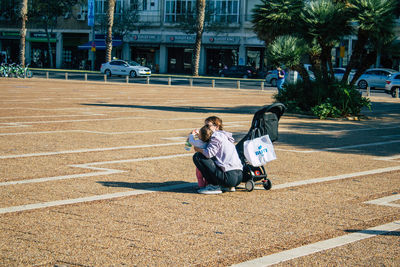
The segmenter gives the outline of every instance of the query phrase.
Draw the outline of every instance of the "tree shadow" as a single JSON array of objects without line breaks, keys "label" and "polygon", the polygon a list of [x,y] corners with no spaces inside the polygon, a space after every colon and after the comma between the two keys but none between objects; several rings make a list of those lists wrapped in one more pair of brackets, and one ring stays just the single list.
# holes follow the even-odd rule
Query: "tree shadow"
[{"label": "tree shadow", "polygon": [[360,233],[368,235],[375,235],[400,236],[400,231],[394,231],[376,230],[365,230],[347,229],[349,230],[345,230],[345,232],[352,233]]},{"label": "tree shadow", "polygon": [[[372,103],[372,110],[364,108],[361,113],[364,117],[361,121],[337,120],[323,120],[308,118],[306,123],[300,116],[292,114],[286,114],[294,118],[298,117],[299,121],[294,120],[281,122],[280,127],[284,127],[290,129],[289,131],[280,131],[278,144],[280,143],[295,147],[295,149],[331,151],[336,153],[366,155],[377,156],[389,156],[398,155],[400,150],[400,102],[395,103],[389,102],[379,102],[377,101]],[[294,130],[298,132],[291,132]]]},{"label": "tree shadow", "polygon": [[248,106],[226,107],[210,107],[188,106],[176,106],[172,107],[166,106],[141,105],[133,105],[117,104],[95,103],[83,103],[80,105],[91,106],[111,107],[120,108],[129,108],[144,109],[164,111],[179,112],[202,113],[215,113],[238,114],[254,114],[258,110],[263,107],[257,106]]},{"label": "tree shadow", "polygon": [[[333,151],[337,153],[366,155],[379,156],[386,156],[397,155],[400,150],[400,126],[397,127],[400,116],[400,103],[380,102],[373,102],[373,110],[363,109],[362,114],[371,118],[369,119],[358,121],[345,121],[335,120],[335,123],[307,117],[307,122],[301,119],[305,116],[293,114],[285,114],[295,119],[289,122],[285,122],[285,126],[291,130],[305,131],[295,133],[283,131],[279,133],[279,139],[278,144],[280,143],[295,147],[295,149]],[[264,106],[211,107],[191,106],[177,106],[171,107],[167,106],[145,105],[134,105],[99,103],[84,103],[80,105],[120,108],[144,109],[175,112],[208,113],[243,114],[253,114]],[[379,119],[383,119],[387,122],[393,120],[393,125],[386,126],[381,129],[366,129],[372,128],[371,124],[365,123],[375,119],[378,123],[384,121]],[[392,128],[391,133],[394,137],[390,139],[383,138],[382,133],[383,128]],[[245,132],[232,132],[237,142],[244,136]],[[249,127],[251,123],[251,119],[249,119]]]},{"label": "tree shadow", "polygon": [[129,182],[107,181],[98,181],[96,182],[106,187],[111,187],[126,188],[139,190],[163,192],[187,193],[192,194],[197,193],[196,188],[197,183],[192,183],[184,181],[177,181],[159,182],[161,183],[153,182]]}]

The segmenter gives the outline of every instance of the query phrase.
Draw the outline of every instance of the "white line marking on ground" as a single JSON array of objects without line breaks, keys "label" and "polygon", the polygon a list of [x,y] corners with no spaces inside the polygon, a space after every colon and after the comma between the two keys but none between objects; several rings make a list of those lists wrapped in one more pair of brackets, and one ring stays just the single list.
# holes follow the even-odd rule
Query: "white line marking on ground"
[{"label": "white line marking on ground", "polygon": [[370,228],[354,233],[318,242],[300,247],[284,251],[259,258],[245,262],[234,265],[231,267],[271,266],[270,265],[276,264],[312,254],[334,248],[342,246],[359,241],[379,235],[383,235],[400,229],[400,221],[396,221],[389,223]]},{"label": "white line marking on ground", "polygon": [[26,184],[43,182],[52,181],[62,180],[80,178],[96,176],[107,175],[125,172],[125,171],[116,170],[112,169],[101,168],[101,169],[106,171],[100,172],[96,172],[80,174],[76,174],[60,176],[48,177],[39,178],[26,180],[21,180],[5,182],[0,182],[0,186],[6,186],[22,184]]},{"label": "white line marking on ground", "polygon": [[81,122],[85,122],[89,121],[90,122],[97,121],[101,121],[120,120],[124,120],[141,119],[145,119],[144,117],[134,116],[130,117],[122,117],[114,118],[90,119],[72,120],[68,120],[48,121],[35,121],[27,122],[7,123],[1,123],[0,121],[0,125],[3,124],[7,125],[6,126],[10,124],[17,124],[22,126],[34,124],[41,124],[58,123],[62,123]]},{"label": "white line marking on ground", "polygon": [[[179,157],[193,156],[190,152],[183,154],[178,154],[155,157],[133,159],[97,162],[82,164],[68,165],[72,167],[85,168],[100,171],[100,172],[82,174],[81,177],[79,174],[54,177],[49,177],[34,179],[23,181],[13,181],[0,183],[0,186],[12,185],[28,183],[33,183],[58,180],[93,176],[98,175],[103,175],[121,172],[124,171],[115,169],[94,167],[96,165],[113,164],[135,162],[154,160],[169,159]],[[400,166],[392,167],[361,172],[321,178],[313,179],[302,181],[277,185],[272,188],[274,190],[303,185],[317,183],[354,177],[400,170]],[[0,213],[6,213],[40,208],[45,207],[70,204],[91,201],[95,201],[90,198],[78,198],[75,203],[73,199],[62,200],[48,203],[46,202],[42,203],[25,205],[0,209]],[[109,194],[104,195],[97,195],[103,199],[108,199]],[[142,190],[142,194],[149,193],[155,191]],[[118,193],[112,194],[112,198],[119,197]],[[126,192],[122,192],[120,196],[125,196]],[[191,183],[186,185],[187,187],[194,185]],[[132,193],[133,196],[140,193]],[[181,188],[185,187],[180,184],[176,186],[182,186]],[[159,192],[163,190],[161,186]]]},{"label": "white line marking on ground", "polygon": [[400,155],[394,155],[396,156],[386,157],[379,157],[373,159],[375,160],[390,161],[398,161],[396,160],[400,159]]},{"label": "white line marking on ground", "polygon": [[0,159],[25,158],[26,157],[49,156],[52,155],[69,154],[76,153],[95,152],[98,152],[116,150],[127,149],[148,148],[157,147],[168,146],[181,145],[185,143],[179,142],[175,142],[173,143],[156,144],[146,145],[122,146],[118,147],[100,148],[88,149],[70,150],[64,151],[48,152],[36,153],[24,154],[16,155],[0,156]]},{"label": "white line marking on ground", "polygon": [[388,127],[380,127],[362,128],[353,129],[337,130],[318,130],[313,132],[318,133],[331,133],[335,132],[339,133],[346,132],[365,131],[381,130],[386,129],[395,129],[400,128],[400,126],[392,126]]},{"label": "white line marking on ground", "polygon": [[381,138],[387,139],[392,138],[396,138],[400,137],[400,134],[395,134],[397,135],[393,135],[381,136]]},{"label": "white line marking on ground", "polygon": [[275,150],[290,152],[303,153],[313,153],[329,151],[343,150],[347,149],[365,147],[374,146],[385,145],[389,144],[400,143],[400,140],[391,140],[393,141],[380,142],[370,143],[354,145],[344,146],[340,147],[328,148],[321,149],[305,150],[293,150],[289,149],[275,148]]},{"label": "white line marking on ground", "polygon": [[0,119],[9,119],[26,118],[43,118],[68,117],[80,117],[97,116],[103,116],[106,114],[92,113],[89,113],[85,114],[74,114],[56,115],[49,115],[31,116],[20,116],[4,117],[0,117]]},{"label": "white line marking on ground", "polygon": [[400,200],[400,194],[395,194],[397,195],[387,196],[389,197],[384,197],[374,200],[364,202],[364,203],[369,204],[380,205],[385,206],[396,207],[400,208],[400,204],[390,203],[392,202]]},{"label": "white line marking on ground", "polygon": [[[172,129],[150,130],[136,130],[132,131],[116,132],[93,131],[85,130],[72,130],[52,131],[48,131],[28,132],[6,133],[0,133],[0,136],[7,136],[22,135],[45,134],[46,134],[69,133],[67,132],[76,133],[90,133],[95,134],[114,135],[129,134],[146,133],[167,132],[186,131],[190,132],[189,131],[193,130],[193,128],[183,128],[179,129]],[[226,123],[225,128],[243,127],[243,124],[239,124],[239,122],[235,122],[233,123]],[[18,123],[10,123],[9,124],[14,126],[12,127],[26,127],[29,125],[21,125]],[[11,126],[6,126],[9,127]]]},{"label": "white line marking on ground", "polygon": [[[286,188],[299,186],[312,184],[325,182],[346,179],[356,177],[369,175],[389,172],[394,171],[398,171],[400,170],[400,166],[393,166],[395,167],[390,167],[365,171],[353,173],[324,177],[298,181],[287,183],[282,184],[274,185],[271,190],[277,190]],[[255,189],[264,190],[266,190],[262,187],[255,187]]]},{"label": "white line marking on ground", "polygon": [[53,181],[68,179],[82,178],[87,177],[106,175],[125,172],[125,171],[121,170],[108,168],[98,167],[92,167],[95,165],[116,164],[121,163],[125,163],[146,161],[159,160],[175,158],[180,157],[192,156],[192,154],[189,153],[185,154],[176,154],[163,156],[153,157],[139,158],[122,160],[110,161],[97,162],[81,164],[67,165],[70,167],[72,167],[95,170],[96,172],[89,173],[68,175],[48,177],[39,178],[24,180],[20,180],[4,182],[0,182],[0,186],[8,186],[13,185],[35,183]]},{"label": "white line marking on ground", "polygon": [[16,206],[4,208],[0,208],[0,214],[16,212],[24,211],[43,208],[73,204],[96,201],[101,200],[107,200],[111,199],[116,198],[131,196],[155,192],[159,192],[180,189],[195,185],[192,183],[186,183],[184,184],[179,184],[161,187],[153,188],[149,188],[145,190],[132,190],[121,192],[109,194],[98,195],[73,199],[70,199],[55,201],[39,203]]}]

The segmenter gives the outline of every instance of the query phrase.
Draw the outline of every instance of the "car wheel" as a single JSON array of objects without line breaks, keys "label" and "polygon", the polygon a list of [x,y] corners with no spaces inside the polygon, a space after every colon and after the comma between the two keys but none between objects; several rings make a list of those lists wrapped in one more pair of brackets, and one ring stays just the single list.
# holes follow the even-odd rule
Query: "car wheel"
[{"label": "car wheel", "polygon": [[248,78],[248,75],[245,74],[244,76],[243,74],[243,78],[246,79]]},{"label": "car wheel", "polygon": [[105,73],[107,77],[111,77],[112,75],[111,71],[107,69],[106,71],[105,69]]},{"label": "car wheel", "polygon": [[271,79],[270,82],[272,87],[276,87],[277,85],[277,79],[273,78],[275,79]]},{"label": "car wheel", "polygon": [[368,83],[364,80],[360,80],[358,83],[358,87],[361,89],[367,89],[368,85]]},{"label": "car wheel", "polygon": [[133,78],[135,78],[137,75],[135,71],[131,71],[130,73],[130,77]]},{"label": "car wheel", "polygon": [[392,88],[391,93],[391,95],[394,99],[396,96],[396,89],[398,88]]}]

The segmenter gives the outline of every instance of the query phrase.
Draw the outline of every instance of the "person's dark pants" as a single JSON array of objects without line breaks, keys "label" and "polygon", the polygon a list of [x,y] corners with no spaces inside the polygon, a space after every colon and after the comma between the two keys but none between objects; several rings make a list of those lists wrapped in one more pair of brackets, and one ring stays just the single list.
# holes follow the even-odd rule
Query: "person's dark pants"
[{"label": "person's dark pants", "polygon": [[193,161],[196,166],[200,171],[206,180],[208,184],[217,185],[224,187],[234,187],[238,185],[242,182],[242,177],[243,173],[242,170],[233,170],[225,172],[219,167],[215,163],[212,159],[206,158],[201,152],[196,152],[193,156]]}]

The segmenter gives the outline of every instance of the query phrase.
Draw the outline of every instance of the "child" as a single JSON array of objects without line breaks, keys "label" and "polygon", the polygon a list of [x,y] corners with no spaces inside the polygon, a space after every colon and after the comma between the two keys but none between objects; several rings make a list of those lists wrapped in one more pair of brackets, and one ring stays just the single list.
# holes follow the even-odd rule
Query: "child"
[{"label": "child", "polygon": [[[202,149],[206,148],[207,144],[207,143],[213,132],[214,131],[224,130],[223,129],[223,125],[222,121],[219,117],[215,116],[211,116],[205,119],[205,125],[208,125],[210,130],[212,131],[208,133],[204,133],[207,135],[203,136],[199,136],[199,132],[197,129],[192,131],[188,138],[188,142],[195,147],[201,148]],[[206,187],[208,183],[207,182],[204,178],[200,171],[196,167],[196,175],[198,182],[198,188],[202,188]],[[206,140],[208,141],[203,141]]]},{"label": "child", "polygon": [[[213,133],[213,131],[208,127],[203,127],[199,130],[201,131],[195,130],[194,129],[190,135],[189,135],[188,139],[189,143],[195,147],[202,148],[200,149],[204,149],[207,147],[207,143],[211,137]],[[200,169],[196,168],[196,175],[198,182],[198,186],[199,188],[203,188],[207,186],[207,182],[204,178],[202,174],[199,170]]]}]

